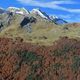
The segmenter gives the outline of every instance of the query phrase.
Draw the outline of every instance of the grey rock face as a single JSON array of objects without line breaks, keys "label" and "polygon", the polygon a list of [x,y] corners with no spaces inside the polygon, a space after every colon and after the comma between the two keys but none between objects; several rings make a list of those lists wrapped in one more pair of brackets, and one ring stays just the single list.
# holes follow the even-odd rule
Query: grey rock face
[{"label": "grey rock face", "polygon": [[10,25],[13,18],[13,14],[11,13],[4,13],[0,15],[0,28],[2,28],[6,27]]},{"label": "grey rock face", "polygon": [[23,21],[19,24],[23,27],[29,23],[35,23],[36,22],[36,18],[32,17],[24,17]]},{"label": "grey rock face", "polygon": [[32,28],[31,25],[32,23],[36,23],[36,18],[32,17],[24,17],[24,18],[20,24],[21,27],[26,29],[28,32],[32,32]]}]

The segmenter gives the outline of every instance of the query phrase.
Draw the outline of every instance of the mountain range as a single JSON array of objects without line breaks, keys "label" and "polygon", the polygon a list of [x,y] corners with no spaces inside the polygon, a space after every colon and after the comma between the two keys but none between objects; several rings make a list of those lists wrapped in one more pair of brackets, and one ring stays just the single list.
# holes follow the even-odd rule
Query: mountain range
[{"label": "mountain range", "polygon": [[2,14],[8,12],[8,13],[11,12],[17,14],[23,15],[27,15],[36,14],[36,16],[40,16],[41,18],[46,19],[50,21],[52,21],[56,24],[60,24],[58,25],[63,24],[67,23],[68,22],[56,16],[51,16],[46,13],[42,11],[38,8],[34,9],[30,11],[24,8],[10,7],[9,7],[5,10],[2,8],[0,8],[0,14]]},{"label": "mountain range", "polygon": [[74,38],[78,38],[80,37],[79,32],[80,34],[80,23],[68,23],[67,21],[60,18],[56,16],[51,16],[46,13],[38,8],[36,9],[34,9],[30,11],[24,8],[9,7],[5,10],[2,8],[0,8],[0,37],[8,37],[16,39],[16,37],[19,37],[23,39],[24,41],[33,43],[37,43],[41,45],[42,44],[49,45],[53,43],[53,42],[57,40],[61,37],[68,36],[66,37]]},{"label": "mountain range", "polygon": [[80,80],[80,23],[69,23],[66,21],[56,16],[51,16],[39,9],[34,9],[30,11],[24,8],[23,8],[10,7],[5,10],[2,8],[0,8],[0,80]]}]

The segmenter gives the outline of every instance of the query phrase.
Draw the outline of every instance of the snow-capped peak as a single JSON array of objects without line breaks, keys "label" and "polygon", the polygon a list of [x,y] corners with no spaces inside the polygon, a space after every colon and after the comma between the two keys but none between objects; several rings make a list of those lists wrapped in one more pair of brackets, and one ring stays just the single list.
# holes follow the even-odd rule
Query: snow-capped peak
[{"label": "snow-capped peak", "polygon": [[58,17],[56,16],[49,16],[50,20],[58,19]]},{"label": "snow-capped peak", "polygon": [[30,12],[33,13],[34,13],[42,17],[42,18],[49,19],[48,15],[40,10],[41,9],[37,8],[35,9],[34,9]]},{"label": "snow-capped peak", "polygon": [[8,10],[14,12],[15,10],[19,10],[19,8],[15,7],[8,7],[7,11]]},{"label": "snow-capped peak", "polygon": [[16,14],[20,14],[24,15],[25,14],[29,14],[29,11],[27,9],[23,8],[11,7],[10,6],[7,10],[11,12],[15,12]]},{"label": "snow-capped peak", "polygon": [[22,8],[19,9],[27,14],[30,14],[30,12],[26,9],[24,7]]},{"label": "snow-capped peak", "polygon": [[66,24],[68,22],[56,16],[49,16],[51,21],[55,22],[57,24]]}]

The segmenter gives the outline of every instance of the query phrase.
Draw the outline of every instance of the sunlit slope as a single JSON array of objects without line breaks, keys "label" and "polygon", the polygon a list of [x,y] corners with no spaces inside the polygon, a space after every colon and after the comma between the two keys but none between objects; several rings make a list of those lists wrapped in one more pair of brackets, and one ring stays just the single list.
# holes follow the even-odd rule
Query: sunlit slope
[{"label": "sunlit slope", "polygon": [[44,20],[39,20],[35,23],[32,23],[31,26],[31,30],[33,30],[29,33],[27,29],[23,28],[20,26],[20,22],[22,21],[23,17],[18,15],[16,16],[18,17],[14,16],[16,17],[10,26],[7,27],[1,31],[0,36],[3,37],[10,37],[16,39],[14,38],[19,37],[23,38],[24,41],[29,42],[41,44],[49,45],[53,44],[54,41],[59,39],[61,37],[66,36],[72,38],[79,38],[80,36],[80,25],[79,24],[77,25],[73,24],[61,25],[57,25],[51,22]]}]

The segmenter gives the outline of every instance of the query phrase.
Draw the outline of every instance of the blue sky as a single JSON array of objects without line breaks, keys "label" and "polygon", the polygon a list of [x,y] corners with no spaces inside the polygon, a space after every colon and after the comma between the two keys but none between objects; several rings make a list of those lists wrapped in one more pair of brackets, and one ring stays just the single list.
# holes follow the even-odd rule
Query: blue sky
[{"label": "blue sky", "polygon": [[0,0],[0,7],[5,8],[5,9],[11,6],[18,7],[24,7],[29,10],[32,10],[34,8],[39,8],[43,11],[50,15],[55,15],[61,18],[63,18],[63,19],[68,21],[69,22],[80,22],[80,0]]}]

